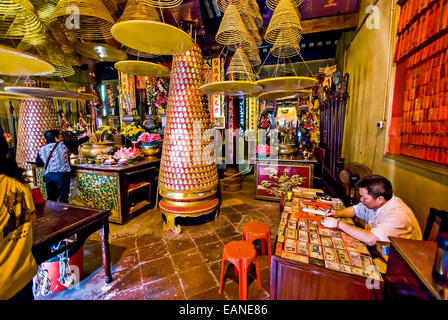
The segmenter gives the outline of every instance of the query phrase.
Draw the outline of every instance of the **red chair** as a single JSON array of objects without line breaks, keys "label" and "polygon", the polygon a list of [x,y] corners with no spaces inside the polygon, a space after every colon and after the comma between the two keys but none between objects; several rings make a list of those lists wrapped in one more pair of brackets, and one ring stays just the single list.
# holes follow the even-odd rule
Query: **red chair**
[{"label": "red chair", "polygon": [[224,289],[225,261],[233,264],[236,272],[238,271],[239,281],[239,296],[240,300],[247,300],[247,272],[251,263],[255,263],[256,274],[256,278],[259,290],[262,290],[259,272],[259,268],[256,251],[251,243],[247,241],[232,241],[224,246],[221,269],[219,294],[222,294]]},{"label": "red chair", "polygon": [[261,254],[266,255],[266,248],[267,248],[269,260],[269,271],[271,267],[271,256],[272,252],[271,243],[271,234],[270,227],[266,224],[255,221],[251,221],[243,226],[243,240],[249,241],[251,243],[256,240],[260,239],[261,250]]}]

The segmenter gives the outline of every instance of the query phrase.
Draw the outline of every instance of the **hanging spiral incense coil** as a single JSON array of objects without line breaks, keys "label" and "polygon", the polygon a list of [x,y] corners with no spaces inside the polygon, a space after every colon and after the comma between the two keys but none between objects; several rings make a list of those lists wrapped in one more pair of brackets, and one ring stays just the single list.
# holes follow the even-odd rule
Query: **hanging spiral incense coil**
[{"label": "hanging spiral incense coil", "polygon": [[[88,40],[99,40],[112,38],[110,30],[115,21],[105,5],[101,0],[60,0],[57,5],[50,21],[50,25],[56,22],[65,23],[67,29],[75,31],[78,38]],[[78,21],[80,25],[76,25]]]},{"label": "hanging spiral incense coil", "polygon": [[301,36],[302,33],[302,29],[300,21],[300,15],[297,8],[293,6],[290,0],[281,0],[274,12],[271,19],[265,34],[265,41],[272,44],[276,43],[277,37],[281,30],[287,30],[283,37],[291,37],[291,39],[295,39],[296,36]]},{"label": "hanging spiral incense coil", "polygon": [[0,38],[19,39],[28,34],[33,34],[41,32],[45,30],[45,26],[34,11],[33,5],[27,0],[18,0],[16,1],[6,0],[1,2],[0,9]]},{"label": "hanging spiral incense coil", "polygon": [[241,17],[244,24],[249,34],[254,40],[257,45],[261,45],[262,44],[262,40],[260,36],[258,28],[255,22],[253,17],[244,15],[242,13]]},{"label": "hanging spiral incense coil", "polygon": [[225,11],[215,38],[218,43],[224,45],[237,45],[242,42],[246,40],[249,36],[247,30],[235,5],[231,4],[227,6]]},{"label": "hanging spiral incense coil", "polygon": [[247,55],[252,66],[259,66],[261,63],[261,59],[258,50],[255,52],[251,52],[247,54]]},{"label": "hanging spiral incense coil", "polygon": [[232,76],[234,80],[246,80],[253,81],[255,78],[252,68],[251,64],[247,56],[241,46],[235,52],[227,69],[226,76]]},{"label": "hanging spiral incense coil", "polygon": [[295,56],[300,53],[300,37],[298,36],[291,37],[291,33],[286,30],[282,30],[279,34],[275,43],[271,49],[271,53],[274,57],[281,58],[287,58]]},{"label": "hanging spiral incense coil", "polygon": [[249,12],[249,15],[253,17],[257,26],[259,29],[263,26],[264,22],[262,17],[260,13],[260,10],[258,4],[256,0],[248,0],[248,4],[251,9]]},{"label": "hanging spiral incense coil", "polygon": [[146,0],[128,0],[126,6],[122,15],[119,20],[120,22],[132,20],[148,20],[160,22],[160,16],[158,10],[149,4],[148,4]]},{"label": "hanging spiral incense coil", "polygon": [[151,6],[157,8],[172,8],[177,6],[181,4],[182,2],[182,0],[142,0],[142,1]]},{"label": "hanging spiral incense coil", "polygon": [[50,22],[52,16],[56,7],[58,0],[44,0],[46,1],[38,0],[31,0],[29,1],[33,4],[35,13],[39,16],[39,18],[44,24],[48,25]]},{"label": "hanging spiral incense coil", "polygon": [[218,8],[221,12],[225,12],[229,4],[233,4],[237,9],[240,14],[246,13],[247,14],[251,9],[248,4],[247,0],[216,0],[216,3]]},{"label": "hanging spiral incense coil", "polygon": [[115,1],[116,0],[102,0],[104,4],[113,18],[116,20],[119,16],[119,12],[117,4]]},{"label": "hanging spiral incense coil", "polygon": [[[274,10],[275,10],[281,0],[266,0],[266,5],[269,9]],[[290,0],[292,4],[296,7],[299,7],[303,2],[303,0]]]}]

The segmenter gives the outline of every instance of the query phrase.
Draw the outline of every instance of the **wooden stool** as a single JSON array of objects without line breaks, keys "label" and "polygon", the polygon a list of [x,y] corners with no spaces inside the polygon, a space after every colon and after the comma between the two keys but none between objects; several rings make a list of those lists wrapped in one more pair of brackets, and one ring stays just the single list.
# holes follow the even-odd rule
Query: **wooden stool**
[{"label": "wooden stool", "polygon": [[247,272],[252,262],[254,262],[256,270],[256,278],[259,290],[262,290],[259,272],[259,268],[256,251],[251,243],[247,241],[232,241],[224,246],[221,269],[219,294],[223,294],[225,269],[225,260],[233,264],[236,272],[238,269],[239,283],[239,296],[240,300],[247,300]]},{"label": "wooden stool", "polygon": [[267,246],[269,261],[269,271],[271,268],[271,256],[272,252],[271,245],[271,234],[269,226],[265,224],[255,221],[251,221],[243,226],[243,240],[249,241],[251,243],[256,240],[260,239],[261,250],[261,254],[266,254],[266,248]]}]

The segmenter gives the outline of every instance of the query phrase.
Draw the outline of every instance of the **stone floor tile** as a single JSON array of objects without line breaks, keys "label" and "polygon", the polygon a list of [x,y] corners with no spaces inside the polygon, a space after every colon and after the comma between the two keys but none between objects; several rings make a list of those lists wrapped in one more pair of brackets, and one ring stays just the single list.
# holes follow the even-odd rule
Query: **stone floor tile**
[{"label": "stone floor tile", "polygon": [[146,246],[138,248],[139,258],[140,263],[141,263],[168,256],[169,252],[168,253],[167,247],[164,242],[157,242]]},{"label": "stone floor tile", "polygon": [[218,284],[206,265],[205,264],[189,270],[185,272],[179,273],[179,277],[183,288],[187,298],[188,299],[199,294],[216,287]]},{"label": "stone floor tile", "polygon": [[144,300],[182,300],[186,299],[185,295],[180,282],[178,275],[174,274],[174,275],[169,276],[161,279],[144,285]]},{"label": "stone floor tile", "polygon": [[211,243],[204,245],[198,247],[198,248],[201,253],[202,257],[203,257],[205,262],[208,263],[212,262],[219,261],[221,260],[224,246],[222,242],[220,241],[216,241],[218,242]]},{"label": "stone floor tile", "polygon": [[171,257],[173,261],[175,270],[178,272],[183,272],[191,269],[198,266],[199,265],[205,263],[205,262],[200,252],[197,248],[195,248],[175,254],[171,255]]},{"label": "stone floor tile", "polygon": [[158,259],[143,263],[140,265],[141,269],[142,279],[143,283],[146,283],[158,280],[171,275],[174,273],[174,267],[170,256]]}]

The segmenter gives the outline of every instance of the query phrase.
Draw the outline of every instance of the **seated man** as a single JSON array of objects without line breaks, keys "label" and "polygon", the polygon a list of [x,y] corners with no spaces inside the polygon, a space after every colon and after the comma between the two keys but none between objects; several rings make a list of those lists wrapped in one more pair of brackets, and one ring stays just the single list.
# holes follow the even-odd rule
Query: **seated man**
[{"label": "seated man", "polygon": [[[331,209],[326,213],[326,217],[322,220],[322,224],[326,227],[331,228],[336,228],[361,241],[370,246],[374,246],[377,241],[390,241],[388,237],[399,237],[409,239],[422,240],[422,235],[419,225],[411,209],[399,198],[392,193],[392,184],[385,178],[378,175],[373,175],[361,179],[358,184],[361,197],[361,203],[345,209],[337,211]],[[362,229],[345,223],[335,218],[340,217],[348,217],[353,218],[355,216],[366,222],[366,229]]]}]

